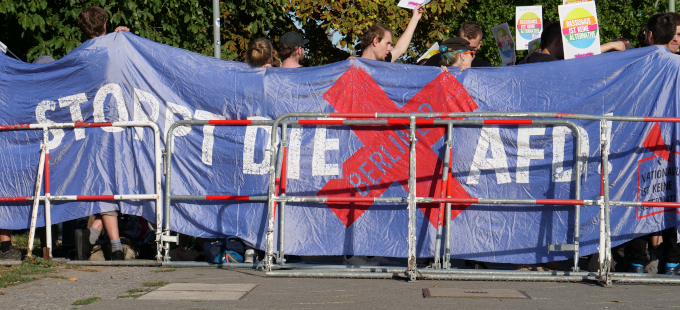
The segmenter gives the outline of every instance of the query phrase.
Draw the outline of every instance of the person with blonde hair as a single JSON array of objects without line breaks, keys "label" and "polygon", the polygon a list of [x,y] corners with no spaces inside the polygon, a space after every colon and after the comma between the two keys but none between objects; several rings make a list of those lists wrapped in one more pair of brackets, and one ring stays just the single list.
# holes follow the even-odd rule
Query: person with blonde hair
[{"label": "person with blonde hair", "polygon": [[250,64],[251,66],[256,68],[272,66],[273,60],[273,47],[271,43],[267,38],[262,37],[254,40],[250,43],[248,49],[246,53],[246,62]]}]

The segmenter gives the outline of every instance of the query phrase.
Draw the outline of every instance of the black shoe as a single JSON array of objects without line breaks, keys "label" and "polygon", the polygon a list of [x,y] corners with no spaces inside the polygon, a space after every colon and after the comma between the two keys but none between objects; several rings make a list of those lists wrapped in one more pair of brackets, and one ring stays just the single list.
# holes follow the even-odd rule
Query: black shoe
[{"label": "black shoe", "polygon": [[123,251],[119,250],[117,251],[113,251],[111,254],[111,260],[125,260],[125,256]]},{"label": "black shoe", "polygon": [[640,264],[631,263],[631,267],[630,272],[635,273],[644,273],[645,271],[645,266],[644,266]]},{"label": "black shoe", "polygon": [[1,252],[0,250],[0,261],[21,261],[21,251],[17,249],[13,246],[10,246],[9,250],[6,252]]},{"label": "black shoe", "polygon": [[92,245],[89,240],[90,234],[90,229],[79,229],[75,230],[74,237],[76,245],[76,260],[88,260],[90,256],[92,248]]}]

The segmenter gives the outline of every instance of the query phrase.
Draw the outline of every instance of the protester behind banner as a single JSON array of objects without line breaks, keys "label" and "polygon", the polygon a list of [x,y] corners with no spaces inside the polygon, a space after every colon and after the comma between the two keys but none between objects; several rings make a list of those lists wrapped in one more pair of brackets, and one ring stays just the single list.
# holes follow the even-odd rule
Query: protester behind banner
[{"label": "protester behind banner", "polygon": [[492,28],[493,33],[496,41],[498,50],[501,57],[502,62],[502,66],[510,66],[515,65],[516,60],[515,47],[515,43],[510,33],[507,23],[503,23]]},{"label": "protester behind banner", "polygon": [[449,71],[446,67],[453,66],[457,66],[461,67],[461,72],[471,67],[476,52],[466,39],[455,37],[444,41],[440,47],[440,53],[430,58],[424,65],[429,66],[441,66],[444,71]]},{"label": "protester behind banner", "polygon": [[361,58],[391,62],[394,62],[407,51],[410,45],[413,34],[423,13],[423,10],[419,4],[413,10],[412,18],[401,36],[394,47],[392,45],[392,30],[386,26],[380,23],[375,23],[363,33],[361,44],[362,53]]},{"label": "protester behind banner", "polygon": [[287,32],[280,38],[279,42],[279,46],[282,62],[282,67],[287,68],[298,68],[303,66],[301,64],[304,59],[305,51],[305,45],[310,41],[303,38],[299,33],[295,32]]},{"label": "protester behind banner", "polygon": [[[83,229],[76,231],[76,248],[78,259],[89,259],[90,254],[94,245],[100,237],[105,229],[109,237],[111,248],[111,260],[124,260],[125,256],[119,234],[118,223],[118,211],[112,210],[95,215],[94,219],[88,229]],[[93,39],[106,34],[106,26],[107,14],[105,10],[100,7],[91,6],[82,10],[78,17],[78,23],[81,29],[87,38]],[[115,32],[122,31],[130,31],[127,27],[120,26],[115,29]]]},{"label": "protester behind banner", "polygon": [[668,14],[672,15],[675,20],[676,24],[676,29],[675,34],[673,38],[669,44],[669,49],[674,53],[678,53],[680,50],[680,14],[678,14],[674,12],[669,12]]},{"label": "protester behind banner", "polygon": [[[458,37],[466,39],[476,52],[478,51],[482,44],[483,36],[483,32],[481,26],[477,22],[471,21],[467,21],[458,29]],[[472,67],[486,67],[493,65],[489,62],[477,57],[475,57],[472,62]]]},{"label": "protester behind banner", "polygon": [[540,46],[540,52],[534,52],[525,57],[519,64],[546,62],[557,60],[564,59],[564,51],[562,47],[560,22],[553,22],[546,25],[541,35]]},{"label": "protester behind banner", "polygon": [[[659,261],[665,261],[665,273],[671,275],[678,275],[680,263],[680,245],[678,245],[677,228],[664,229],[663,231],[639,237],[630,241],[630,271],[634,273],[642,273],[650,271],[650,266],[660,253]],[[677,43],[679,41],[678,32],[680,21],[676,20],[677,13],[660,13],[650,17],[646,25],[643,26],[640,32],[641,42],[642,46],[660,45],[666,47],[672,52],[677,52],[678,48]],[[665,210],[660,213],[663,215]]]},{"label": "protester behind banner", "polygon": [[254,40],[250,42],[249,46],[246,52],[246,62],[252,66],[256,68],[265,67],[271,67],[273,62],[273,48],[271,42],[266,38],[261,37]]}]

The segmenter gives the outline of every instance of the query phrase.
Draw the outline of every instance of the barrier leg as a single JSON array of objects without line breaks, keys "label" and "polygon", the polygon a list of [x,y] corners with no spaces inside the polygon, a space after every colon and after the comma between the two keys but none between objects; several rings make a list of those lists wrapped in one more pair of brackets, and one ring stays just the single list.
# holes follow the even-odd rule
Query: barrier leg
[{"label": "barrier leg", "polygon": [[415,133],[416,126],[415,124],[416,116],[410,116],[410,149],[409,172],[408,187],[409,191],[408,202],[409,219],[408,224],[408,275],[410,281],[417,281],[416,244],[416,213],[417,205],[415,201],[417,187],[416,184],[416,143],[417,141]]},{"label": "barrier leg", "polygon": [[600,282],[608,287],[612,284],[611,275],[611,249],[610,228],[609,215],[610,215],[609,204],[609,131],[606,120],[600,120],[600,153],[601,162],[600,167],[602,203],[600,210],[600,238],[604,240],[600,240]]},{"label": "barrier leg", "polygon": [[[450,269],[451,236],[451,203],[446,203],[445,218],[445,250],[443,258],[443,269]],[[448,181],[446,190],[447,192],[446,198],[451,198],[452,191],[451,189],[453,184],[452,181],[452,136],[453,124],[449,123],[447,129],[447,153],[449,158],[448,167]]]},{"label": "barrier leg", "polygon": [[268,212],[268,216],[266,238],[265,248],[266,252],[264,266],[265,271],[271,271],[274,255],[273,251],[274,239],[274,227],[276,200],[277,196],[276,179],[277,151],[277,133],[279,121],[277,119],[272,127],[271,133],[270,156],[270,172],[269,189]]},{"label": "barrier leg", "polygon": [[[44,189],[45,195],[44,207],[45,213],[45,235],[46,244],[42,246],[44,247],[43,258],[46,260],[52,260],[52,231],[51,212],[50,191],[50,179],[49,156],[49,148],[46,148],[44,163],[44,173],[45,191]],[[44,133],[44,141],[48,141],[47,130]]]},{"label": "barrier leg", "polygon": [[155,162],[155,189],[156,197],[155,201],[156,219],[155,235],[157,244],[157,250],[156,259],[158,263],[162,262],[162,257],[161,255],[162,243],[158,241],[162,241],[162,229],[163,225],[162,220],[162,213],[164,209],[163,202],[161,178],[162,172],[162,164],[163,156],[161,148],[161,136],[158,128],[154,126],[155,146],[154,144]]},{"label": "barrier leg", "polygon": [[[40,202],[40,192],[41,188],[44,169],[44,163],[47,147],[47,140],[43,139],[40,158],[33,199],[33,206],[31,220],[31,227],[30,225],[28,244],[27,257],[32,256],[32,252],[34,244],[35,233],[38,211],[39,206]],[[43,132],[47,132],[46,128]]]},{"label": "barrier leg", "polygon": [[[440,260],[441,245],[442,241],[443,221],[445,216],[444,211],[445,207],[445,203],[440,203],[439,210],[438,220],[437,225],[437,232],[435,244],[434,262],[433,269],[442,269],[442,264]],[[441,197],[446,197],[448,185],[447,182],[449,181],[448,176],[449,172],[448,168],[449,168],[451,141],[448,137],[446,143],[445,156],[444,161],[442,167],[442,186]],[[447,129],[447,137],[449,136],[449,132],[451,125]]]},{"label": "barrier leg", "polygon": [[[287,124],[284,123],[282,126],[282,135],[281,144],[282,150],[280,158],[280,168],[277,173],[279,179],[280,189],[279,187],[281,197],[285,197],[286,179],[287,155]],[[285,212],[286,202],[281,202],[279,208],[279,251],[277,261],[280,265],[285,265],[284,248],[285,226]]]}]

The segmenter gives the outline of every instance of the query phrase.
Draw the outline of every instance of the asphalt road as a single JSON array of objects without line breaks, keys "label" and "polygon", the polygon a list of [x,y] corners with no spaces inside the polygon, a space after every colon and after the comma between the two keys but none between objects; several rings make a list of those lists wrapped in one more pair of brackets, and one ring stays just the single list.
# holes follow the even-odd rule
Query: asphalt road
[{"label": "asphalt road", "polygon": [[[181,268],[168,272],[157,272],[165,269],[153,267],[88,267],[75,270],[66,269],[55,275],[69,278],[78,277],[78,282],[66,279],[48,278],[0,290],[0,309],[163,309],[273,309],[410,309],[416,308],[443,309],[647,309],[680,308],[680,287],[671,285],[615,285],[611,287],[603,287],[594,283],[445,281],[423,281],[411,282],[393,279],[374,279],[274,278],[264,276],[263,272],[248,270],[229,270],[206,268]],[[123,298],[129,289],[144,288],[143,283],[161,281],[168,283],[253,284],[258,285],[239,300],[216,301],[204,300],[144,300],[133,298]],[[423,298],[422,290],[429,287],[452,288],[471,290],[510,289],[524,291],[531,299],[484,299]],[[87,306],[72,306],[73,301],[97,296],[102,299]]]}]

